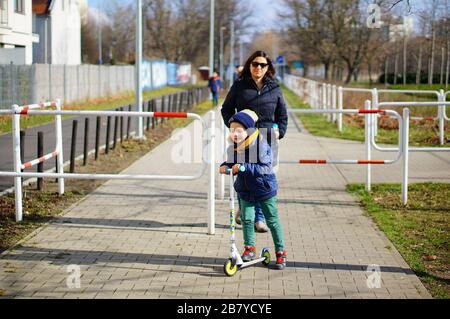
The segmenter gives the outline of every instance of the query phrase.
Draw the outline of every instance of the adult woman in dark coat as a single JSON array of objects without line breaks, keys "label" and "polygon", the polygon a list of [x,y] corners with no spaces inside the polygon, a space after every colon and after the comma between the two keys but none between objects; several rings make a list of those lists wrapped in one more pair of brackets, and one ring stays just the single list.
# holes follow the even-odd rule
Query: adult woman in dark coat
[{"label": "adult woman in dark coat", "polygon": [[[256,51],[248,58],[238,79],[232,86],[222,106],[221,112],[224,121],[227,126],[230,118],[236,113],[245,109],[251,109],[258,115],[259,119],[256,125],[262,135],[266,137],[268,143],[272,147],[274,166],[277,164],[278,144],[277,140],[283,138],[286,132],[288,120],[286,105],[280,87],[275,81],[275,70],[272,61],[265,51]],[[260,208],[256,207],[255,227],[258,232],[266,232],[268,229],[264,222],[264,217]]]}]

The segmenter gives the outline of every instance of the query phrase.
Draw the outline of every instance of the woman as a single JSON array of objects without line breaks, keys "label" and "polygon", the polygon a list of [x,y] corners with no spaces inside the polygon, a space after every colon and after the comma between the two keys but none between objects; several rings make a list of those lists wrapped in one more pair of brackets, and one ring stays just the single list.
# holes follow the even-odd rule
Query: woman
[{"label": "woman", "polygon": [[[286,105],[280,87],[275,81],[275,70],[272,61],[265,51],[256,51],[248,58],[238,79],[232,86],[224,101],[221,111],[224,122],[228,126],[229,119],[237,112],[247,109],[253,110],[258,116],[257,128],[260,130],[262,135],[266,137],[267,141],[272,148],[273,153],[274,167],[276,163],[278,151],[277,140],[284,137],[287,127],[288,119]],[[256,206],[255,223],[255,227],[258,232],[266,232],[269,230],[264,221],[264,216],[260,207]],[[276,123],[279,129],[274,129]]]}]

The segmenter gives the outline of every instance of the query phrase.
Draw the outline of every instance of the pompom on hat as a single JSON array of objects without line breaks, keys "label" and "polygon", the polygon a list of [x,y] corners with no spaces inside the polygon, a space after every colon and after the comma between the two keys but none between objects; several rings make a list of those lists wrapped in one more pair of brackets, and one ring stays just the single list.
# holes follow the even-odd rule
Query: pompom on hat
[{"label": "pompom on hat", "polygon": [[249,109],[245,109],[233,115],[228,122],[230,124],[233,122],[237,122],[243,125],[246,129],[253,128],[255,127],[256,123],[258,120],[258,115],[253,111]]}]

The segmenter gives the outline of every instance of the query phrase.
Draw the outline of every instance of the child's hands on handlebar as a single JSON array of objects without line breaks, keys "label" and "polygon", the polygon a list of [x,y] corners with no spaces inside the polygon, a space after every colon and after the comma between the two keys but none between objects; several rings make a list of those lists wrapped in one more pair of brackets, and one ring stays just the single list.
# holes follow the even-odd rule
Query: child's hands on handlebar
[{"label": "child's hands on handlebar", "polygon": [[[240,171],[245,171],[245,167],[240,164],[236,164],[231,168],[232,170],[233,175],[235,175]],[[226,166],[224,165],[219,168],[219,173],[222,174],[229,174],[229,170],[231,170]]]}]

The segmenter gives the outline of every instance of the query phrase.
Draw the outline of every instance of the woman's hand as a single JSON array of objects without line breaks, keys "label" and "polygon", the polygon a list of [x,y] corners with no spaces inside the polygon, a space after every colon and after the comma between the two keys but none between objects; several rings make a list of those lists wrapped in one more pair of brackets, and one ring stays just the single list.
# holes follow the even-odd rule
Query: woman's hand
[{"label": "woman's hand", "polygon": [[226,174],[227,166],[221,166],[219,169],[219,173],[222,174]]},{"label": "woman's hand", "polygon": [[276,139],[279,139],[280,133],[278,129],[275,130],[275,135]]},{"label": "woman's hand", "polygon": [[235,164],[234,166],[233,164],[232,171],[233,175],[234,175],[238,174],[240,166],[240,164]]}]

